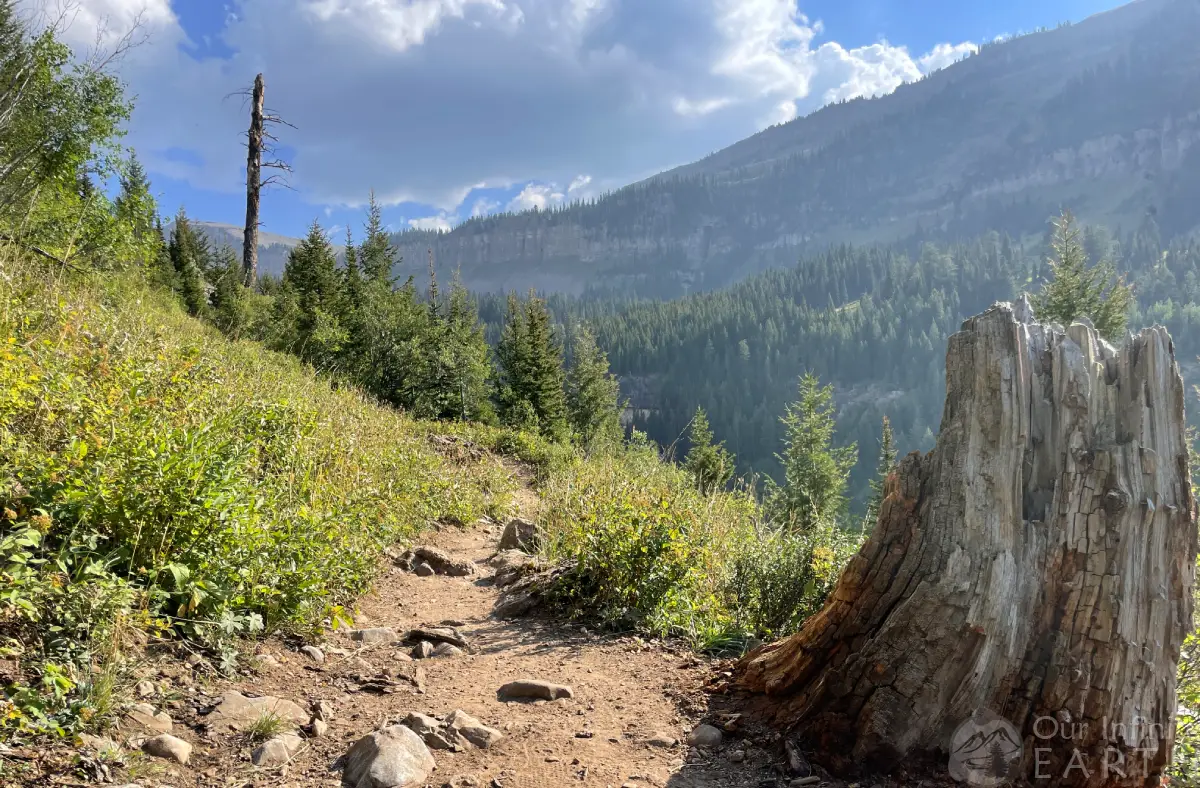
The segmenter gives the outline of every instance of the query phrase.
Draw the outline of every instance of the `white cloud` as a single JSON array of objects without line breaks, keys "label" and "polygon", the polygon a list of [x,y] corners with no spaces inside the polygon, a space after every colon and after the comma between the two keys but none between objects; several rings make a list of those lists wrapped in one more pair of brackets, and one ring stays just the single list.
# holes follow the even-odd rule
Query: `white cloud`
[{"label": "white cloud", "polygon": [[473,205],[471,211],[471,216],[476,217],[485,216],[495,212],[500,209],[501,205],[498,201],[485,198],[478,198]]},{"label": "white cloud", "polygon": [[927,54],[918,59],[917,63],[923,74],[928,74],[946,67],[978,51],[979,47],[972,42],[965,42],[957,45],[952,45],[945,43],[939,44]]},{"label": "white cloud", "polygon": [[565,200],[565,195],[552,184],[528,183],[509,203],[506,210],[513,212],[536,209],[541,210],[560,204]]},{"label": "white cloud", "polygon": [[454,219],[457,217],[451,217],[443,213],[433,216],[418,218],[408,220],[408,224],[411,228],[421,230],[433,230],[441,232],[452,230],[455,223]]},{"label": "white cloud", "polygon": [[106,13],[127,23],[142,6],[152,41],[128,54],[121,72],[138,98],[129,138],[152,173],[182,179],[197,187],[236,192],[244,177],[245,106],[230,94],[247,87],[260,70],[266,77],[268,105],[298,128],[279,128],[280,142],[295,150],[293,184],[312,204],[359,206],[373,187],[381,203],[421,202],[442,212],[417,220],[430,227],[477,210],[461,206],[474,188],[526,184],[509,208],[544,207],[591,192],[594,183],[559,189],[584,171],[611,187],[697,158],[757,131],[843,98],[884,93],[965,55],[972,44],[942,45],[919,58],[886,42],[848,50],[832,41],[816,44],[822,26],[799,13],[796,0],[257,0],[231,0],[230,18],[218,39],[230,58],[200,56],[165,0],[82,0],[71,41],[87,46],[96,21]]},{"label": "white cloud", "polygon": [[575,177],[567,187],[567,194],[574,195],[586,190],[593,180],[590,175],[581,174]]}]

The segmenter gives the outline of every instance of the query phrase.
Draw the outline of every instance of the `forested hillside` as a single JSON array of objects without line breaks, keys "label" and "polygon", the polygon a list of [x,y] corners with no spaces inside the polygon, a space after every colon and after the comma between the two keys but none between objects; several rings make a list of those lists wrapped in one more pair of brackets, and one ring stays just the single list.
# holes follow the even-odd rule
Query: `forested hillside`
[{"label": "forested hillside", "polygon": [[993,228],[1017,236],[1041,232],[1045,218],[1067,204],[1085,221],[1102,223],[1128,234],[1151,209],[1168,238],[1194,228],[1200,159],[1200,52],[1191,42],[1200,24],[1200,8],[1191,0],[1140,0],[1080,23],[989,45],[976,55],[883,98],[845,102],[763,132],[703,160],[594,200],[555,210],[472,219],[447,234],[409,231],[395,238],[409,264],[423,265],[428,247],[447,271],[460,267],[466,284],[473,290],[526,289],[580,293],[587,289],[666,297],[725,285],[766,268],[789,265],[832,244],[969,238]]},{"label": "forested hillside", "polygon": [[[1038,290],[1047,277],[1048,235],[1025,245],[994,231],[964,244],[922,244],[914,248],[841,246],[804,259],[788,269],[765,272],[729,288],[670,301],[549,298],[558,320],[570,325],[581,319],[593,325],[632,406],[626,416],[681,458],[687,449],[686,431],[698,405],[706,409],[713,432],[738,456],[739,471],[777,475],[783,428],[779,420],[787,403],[795,399],[798,376],[809,371],[836,388],[838,440],[861,447],[852,487],[860,504],[865,501],[875,465],[883,416],[889,417],[899,450],[930,449],[942,415],[946,339],[966,318],[995,302]],[[1131,329],[1160,322],[1169,328],[1183,360],[1200,355],[1200,244],[1185,239],[1164,245],[1156,220],[1150,217],[1122,238],[1099,226],[1084,229],[1081,244],[1092,262],[1111,258],[1133,283],[1138,303],[1130,317]],[[491,323],[499,318],[499,299],[484,296],[481,315]]]}]

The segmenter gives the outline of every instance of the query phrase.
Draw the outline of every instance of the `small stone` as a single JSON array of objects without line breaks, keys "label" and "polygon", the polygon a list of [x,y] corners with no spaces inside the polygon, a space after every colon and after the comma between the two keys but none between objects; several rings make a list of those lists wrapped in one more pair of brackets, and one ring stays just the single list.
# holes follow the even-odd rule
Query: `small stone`
[{"label": "small stone", "polygon": [[502,686],[498,691],[498,696],[501,701],[520,699],[540,699],[553,701],[562,698],[574,698],[574,692],[569,686],[554,684],[546,681],[526,679],[510,682]]},{"label": "small stone", "polygon": [[321,649],[315,646],[309,645],[301,647],[300,651],[308,657],[313,662],[317,664],[322,664],[325,660],[325,656]]},{"label": "small stone", "polygon": [[173,723],[170,716],[164,712],[156,710],[152,705],[145,703],[139,703],[133,705],[126,714],[126,723],[137,729],[153,734],[169,733],[173,728]]},{"label": "small stone", "polygon": [[185,664],[194,668],[204,661],[200,654],[192,653],[185,660]]},{"label": "small stone", "polygon": [[260,767],[277,767],[288,763],[303,745],[303,740],[295,734],[281,734],[270,739],[259,746],[252,753],[251,759],[253,764]]},{"label": "small stone", "polygon": [[393,629],[386,627],[377,627],[373,628],[354,630],[350,632],[351,639],[358,642],[368,645],[383,643],[390,643],[397,640],[397,634]]},{"label": "small stone", "polygon": [[429,641],[420,641],[411,650],[410,654],[413,659],[426,659],[430,657],[434,654],[435,648]]},{"label": "small stone", "polygon": [[451,730],[455,731],[473,745],[482,749],[487,749],[502,740],[505,736],[498,730],[484,725],[477,719],[460,710],[455,710],[447,718],[445,723]]},{"label": "small stone", "polygon": [[96,753],[102,756],[112,756],[120,753],[121,749],[119,745],[112,739],[85,733],[79,736],[81,745],[92,750]]},{"label": "small stone", "polygon": [[669,749],[674,747],[678,744],[678,740],[674,737],[662,732],[654,732],[646,741],[647,745],[654,747]]},{"label": "small stone", "polygon": [[432,656],[436,658],[445,657],[454,657],[462,655],[464,652],[460,648],[448,643],[441,643],[433,649]]},{"label": "small stone", "polygon": [[209,727],[225,727],[235,730],[242,731],[253,725],[266,714],[273,714],[297,726],[308,722],[310,714],[294,702],[272,696],[249,698],[236,691],[231,690],[223,695],[219,703],[206,720]]},{"label": "small stone", "polygon": [[169,734],[161,734],[143,742],[141,746],[142,751],[154,757],[172,760],[181,765],[187,765],[192,751],[192,745],[185,741]]},{"label": "small stone", "polygon": [[412,551],[415,560],[418,564],[422,562],[426,564],[438,574],[459,577],[474,575],[477,571],[474,563],[465,559],[456,558],[441,550],[427,546],[416,546]]},{"label": "small stone", "polygon": [[428,577],[436,574],[433,568],[428,564],[424,562],[419,562],[414,569],[414,573],[421,577]]},{"label": "small stone", "polygon": [[267,669],[279,667],[281,665],[276,658],[269,654],[261,654],[256,656],[255,660],[256,666],[260,669]]},{"label": "small stone", "polygon": [[332,720],[333,712],[332,704],[325,700],[317,700],[311,703],[310,707],[314,718],[327,722]]},{"label": "small stone", "polygon": [[152,697],[157,694],[157,687],[153,682],[146,680],[141,680],[135,686],[135,691],[138,697],[143,698],[147,698]]},{"label": "small stone", "polygon": [[696,727],[688,736],[688,745],[695,747],[700,747],[711,748],[719,746],[723,739],[723,733],[717,728],[708,724],[703,724]]},{"label": "small stone", "polygon": [[745,760],[746,756],[745,752],[742,750],[734,750],[728,754],[728,760],[732,763],[740,763]]},{"label": "small stone", "polygon": [[538,529],[536,523],[522,518],[513,518],[506,526],[500,540],[499,547],[502,550],[516,549],[531,553],[536,548],[539,538]]},{"label": "small stone", "polygon": [[327,735],[329,729],[329,725],[325,720],[318,718],[314,718],[310,723],[308,729],[309,733],[312,738],[322,738]]},{"label": "small stone", "polygon": [[408,727],[401,725],[393,725],[363,737],[352,746],[343,759],[344,766],[342,780],[344,785],[356,788],[406,788],[423,785],[430,773],[436,768],[436,764],[425,743]]}]

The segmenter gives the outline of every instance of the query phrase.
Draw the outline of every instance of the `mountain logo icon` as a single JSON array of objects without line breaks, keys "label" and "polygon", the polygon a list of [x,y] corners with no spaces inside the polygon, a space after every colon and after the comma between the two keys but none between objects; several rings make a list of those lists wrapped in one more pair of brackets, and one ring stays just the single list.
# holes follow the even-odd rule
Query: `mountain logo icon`
[{"label": "mountain logo icon", "polygon": [[1017,730],[1009,721],[986,709],[977,709],[973,715],[958,726],[951,738],[949,768],[950,774],[955,780],[984,788],[1014,782],[1021,776],[1023,755],[1022,740]]}]

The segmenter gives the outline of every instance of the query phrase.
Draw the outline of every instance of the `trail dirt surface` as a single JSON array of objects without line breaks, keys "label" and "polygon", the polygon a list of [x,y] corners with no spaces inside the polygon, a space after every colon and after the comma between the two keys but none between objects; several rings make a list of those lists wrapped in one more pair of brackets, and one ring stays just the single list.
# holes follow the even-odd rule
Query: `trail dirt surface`
[{"label": "trail dirt surface", "polygon": [[[422,576],[399,567],[389,569],[372,594],[360,600],[355,628],[392,628],[397,638],[366,645],[344,630],[327,633],[321,664],[300,651],[300,644],[269,640],[259,646],[256,674],[238,681],[195,682],[187,675],[205,666],[164,665],[156,675],[161,704],[175,717],[174,733],[195,747],[186,767],[135,755],[128,778],[143,787],[246,788],[253,786],[341,786],[337,760],[360,738],[415,713],[443,717],[459,709],[504,734],[503,739],[488,748],[432,749],[437,766],[424,785],[529,788],[548,786],[667,786],[681,788],[776,785],[771,747],[743,744],[732,724],[719,748],[689,749],[687,735],[710,710],[703,684],[713,675],[714,663],[678,646],[626,636],[597,635],[581,627],[537,617],[498,621],[490,615],[499,594],[488,559],[495,554],[502,526],[475,525],[428,534],[425,544],[475,564],[475,575],[456,577],[441,575]],[[329,729],[318,737],[307,737],[286,765],[254,767],[251,735],[214,723],[213,707],[232,690],[249,697],[274,696],[308,709],[324,701]],[[453,626],[469,643],[470,651],[452,656],[411,659],[411,646],[399,643],[411,629]],[[501,701],[496,692],[503,684],[526,678],[571,687],[573,697],[547,701]]]}]

